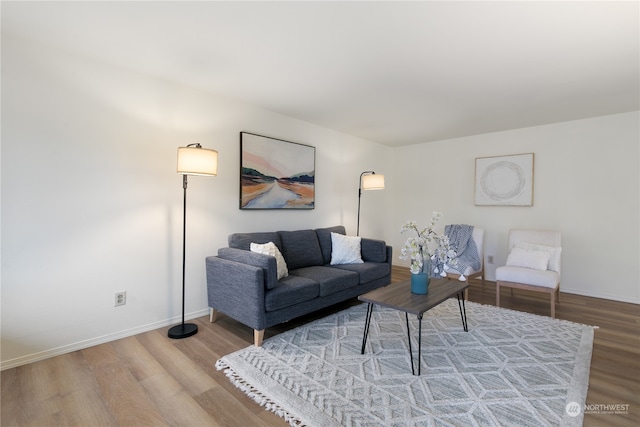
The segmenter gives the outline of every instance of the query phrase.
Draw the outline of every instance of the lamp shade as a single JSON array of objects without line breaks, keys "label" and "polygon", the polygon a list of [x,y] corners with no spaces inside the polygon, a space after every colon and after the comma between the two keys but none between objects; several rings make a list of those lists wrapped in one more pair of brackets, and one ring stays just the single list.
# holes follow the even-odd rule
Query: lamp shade
[{"label": "lamp shade", "polygon": [[203,148],[198,143],[197,146],[178,147],[177,166],[177,173],[185,175],[217,175],[217,170],[218,152],[215,150]]},{"label": "lamp shade", "polygon": [[385,186],[384,181],[384,175],[378,174],[371,174],[369,175],[364,175],[362,178],[362,186],[363,190],[377,190],[384,189]]}]

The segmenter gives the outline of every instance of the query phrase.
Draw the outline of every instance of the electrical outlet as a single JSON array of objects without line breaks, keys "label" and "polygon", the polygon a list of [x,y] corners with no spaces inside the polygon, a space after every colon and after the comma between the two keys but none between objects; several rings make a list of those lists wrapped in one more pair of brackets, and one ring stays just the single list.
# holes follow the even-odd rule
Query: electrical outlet
[{"label": "electrical outlet", "polygon": [[126,291],[115,292],[115,302],[114,306],[121,306],[126,304]]},{"label": "electrical outlet", "polygon": [[488,262],[489,264],[493,264],[494,262],[494,256],[492,255],[490,255],[486,258],[488,258]]}]

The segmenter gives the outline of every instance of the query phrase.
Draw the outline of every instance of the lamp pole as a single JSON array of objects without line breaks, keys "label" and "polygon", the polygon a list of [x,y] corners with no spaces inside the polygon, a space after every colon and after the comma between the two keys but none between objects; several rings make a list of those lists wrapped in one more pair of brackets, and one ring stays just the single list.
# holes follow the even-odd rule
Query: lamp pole
[{"label": "lamp pole", "polygon": [[375,174],[375,172],[373,171],[365,171],[360,174],[359,180],[358,199],[358,203],[357,224],[357,231],[356,235],[359,236],[359,231],[360,211],[361,202],[362,188],[362,179],[363,175],[368,174]]},{"label": "lamp pole", "polygon": [[188,175],[196,175],[213,176],[217,175],[217,163],[218,155],[217,151],[203,148],[199,143],[194,143],[186,146],[178,148],[178,163],[177,172],[183,174],[183,227],[182,264],[182,319],[181,324],[171,327],[168,332],[168,338],[179,339],[186,338],[196,334],[198,330],[197,325],[192,323],[185,323],[186,254],[186,203],[187,199]]},{"label": "lamp pole", "polygon": [[187,174],[183,174],[183,233],[182,256],[182,321],[180,325],[177,325],[169,329],[168,334],[169,338],[177,339],[186,338],[196,334],[198,330],[197,325],[192,323],[185,323],[185,293],[186,283],[185,279],[186,263],[186,211],[187,189]]}]

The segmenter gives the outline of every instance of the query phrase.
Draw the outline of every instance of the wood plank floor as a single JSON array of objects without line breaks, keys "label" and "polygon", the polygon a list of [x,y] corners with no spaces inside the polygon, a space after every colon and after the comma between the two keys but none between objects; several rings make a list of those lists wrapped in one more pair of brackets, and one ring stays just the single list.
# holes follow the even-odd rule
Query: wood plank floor
[{"label": "wood plank floor", "polygon": [[[224,316],[212,325],[206,316],[195,320],[199,327],[198,335],[182,340],[167,339],[167,327],[4,371],[1,375],[0,426],[226,426],[287,426],[282,419],[260,407],[231,384],[222,373],[215,370],[214,363],[221,356],[250,345],[253,340],[252,330]],[[562,293],[556,309],[558,318],[596,326],[587,405],[595,405],[584,417],[584,426],[636,426],[640,424],[640,306]],[[511,296],[507,289],[501,297],[503,307],[544,315],[549,315],[549,304],[545,296],[520,291]],[[266,330],[265,338],[357,303],[353,300],[327,310]],[[478,283],[473,283],[469,292],[469,300],[485,304],[496,305],[494,283],[488,282],[483,290]],[[602,414],[603,405],[628,405],[627,414]],[[408,268],[394,267],[393,282],[408,278]]]}]

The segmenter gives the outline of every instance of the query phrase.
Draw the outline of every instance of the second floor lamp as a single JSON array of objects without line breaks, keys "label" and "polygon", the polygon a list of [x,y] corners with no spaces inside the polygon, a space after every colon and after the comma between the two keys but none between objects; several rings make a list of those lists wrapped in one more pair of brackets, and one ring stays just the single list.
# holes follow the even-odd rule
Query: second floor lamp
[{"label": "second floor lamp", "polygon": [[357,226],[357,236],[359,236],[360,209],[360,205],[362,193],[363,190],[380,190],[385,188],[384,179],[384,175],[377,174],[373,171],[365,171],[360,174],[358,196],[358,203]]}]

